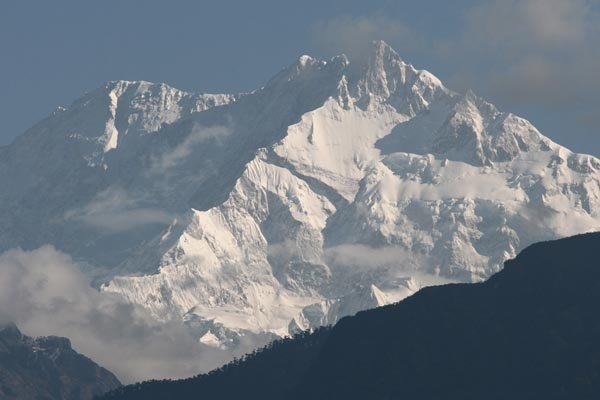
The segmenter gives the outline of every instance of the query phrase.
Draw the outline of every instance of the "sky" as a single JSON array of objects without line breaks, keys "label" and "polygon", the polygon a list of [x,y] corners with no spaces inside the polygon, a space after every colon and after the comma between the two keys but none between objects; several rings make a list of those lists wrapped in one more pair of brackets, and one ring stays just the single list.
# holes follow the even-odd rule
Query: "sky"
[{"label": "sky", "polygon": [[187,91],[229,93],[249,91],[260,87],[274,74],[303,54],[326,58],[342,53],[352,54],[370,40],[384,39],[408,62],[433,72],[451,88],[460,91],[470,89],[505,111],[511,111],[532,121],[546,136],[577,151],[600,155],[600,134],[595,118],[600,106],[600,0],[521,0],[389,1],[383,0],[221,1],[144,0],[65,1],[3,0],[0,6],[0,72],[2,87],[0,94],[0,144],[5,144],[61,105],[65,105],[109,80],[144,80],[166,83]]}]

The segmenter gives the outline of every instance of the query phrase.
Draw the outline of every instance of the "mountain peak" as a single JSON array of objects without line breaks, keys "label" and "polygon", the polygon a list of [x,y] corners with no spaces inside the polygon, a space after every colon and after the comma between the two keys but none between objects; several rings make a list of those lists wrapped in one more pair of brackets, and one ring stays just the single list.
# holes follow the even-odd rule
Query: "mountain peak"
[{"label": "mountain peak", "polygon": [[380,62],[380,61],[389,60],[393,59],[402,62],[402,59],[398,53],[388,44],[382,40],[377,40],[372,42],[371,41],[369,55],[371,61]]},{"label": "mountain peak", "polygon": [[18,341],[22,340],[23,335],[15,324],[11,322],[0,326],[0,340]]},{"label": "mountain peak", "polygon": [[[415,69],[412,65],[405,63],[397,52],[382,39],[370,43],[361,54],[348,57],[343,53],[326,61],[302,54],[295,62],[282,70],[266,84],[264,88],[277,88],[278,92],[283,91],[286,97],[297,95],[311,82],[319,88],[318,93],[328,92],[326,97],[340,98],[347,105],[353,103],[364,109],[379,103],[387,103],[405,115],[414,116],[441,94],[451,94],[452,92],[445,88],[441,81],[428,71]],[[290,92],[287,85],[294,82],[298,92]]]},{"label": "mountain peak", "polygon": [[411,117],[427,107],[435,99],[442,95],[453,95],[451,91],[447,89],[439,79],[426,70],[418,70],[410,64],[405,63],[398,53],[384,41],[380,40],[372,42],[365,53],[352,62],[348,72],[350,79],[354,84],[354,97],[359,100],[358,104],[367,105],[384,102],[392,106],[402,113]]},{"label": "mountain peak", "polygon": [[316,60],[311,56],[307,55],[301,55],[298,60],[298,64],[302,66],[306,66],[307,64],[311,63]]}]

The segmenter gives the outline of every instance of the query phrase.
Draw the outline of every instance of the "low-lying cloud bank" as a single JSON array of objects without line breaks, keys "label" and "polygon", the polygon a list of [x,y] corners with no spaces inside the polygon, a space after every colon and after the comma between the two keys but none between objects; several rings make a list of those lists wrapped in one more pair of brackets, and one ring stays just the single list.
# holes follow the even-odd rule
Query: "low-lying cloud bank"
[{"label": "low-lying cloud bank", "polygon": [[140,307],[129,304],[112,294],[99,292],[90,286],[87,278],[70,257],[50,246],[46,246],[32,251],[26,251],[18,249],[8,251],[0,255],[0,322],[15,322],[27,335],[58,335],[70,338],[74,348],[110,370],[126,383],[153,378],[186,377],[214,368],[231,359],[234,355],[227,352],[200,345],[186,330],[180,322],[160,323],[151,317]]},{"label": "low-lying cloud bank", "polygon": [[[164,323],[156,320],[142,307],[128,303],[116,294],[101,292],[90,286],[89,280],[72,258],[51,246],[45,246],[31,251],[13,249],[0,255],[0,323],[13,322],[25,333],[32,336],[58,335],[70,338],[74,348],[116,374],[122,382],[127,383],[150,379],[187,377],[213,369],[252,349],[265,344],[264,338],[248,338],[235,350],[223,350],[201,344],[190,333],[180,319]],[[420,272],[420,260],[400,249],[376,249],[360,245],[343,245],[328,249],[324,255],[329,265],[335,270],[351,276],[361,276],[389,265],[388,277],[399,276],[413,276],[424,286],[446,283],[449,281]],[[282,252],[289,252],[294,246],[278,249]],[[398,271],[399,264],[404,267]]]}]

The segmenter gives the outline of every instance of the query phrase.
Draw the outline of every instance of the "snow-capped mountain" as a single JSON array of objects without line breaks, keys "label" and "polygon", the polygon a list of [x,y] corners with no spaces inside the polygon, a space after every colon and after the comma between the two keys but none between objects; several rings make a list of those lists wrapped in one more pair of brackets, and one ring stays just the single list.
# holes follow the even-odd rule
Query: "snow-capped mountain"
[{"label": "snow-capped mountain", "polygon": [[447,89],[432,73],[414,68],[383,42],[375,42],[366,61],[353,62],[342,55],[325,61],[303,56],[256,91],[239,95],[198,95],[147,82],[113,82],[60,109],[0,151],[0,179],[6,189],[0,196],[0,221],[6,228],[0,236],[0,250],[18,246],[30,248],[50,242],[86,264],[103,291],[116,293],[146,308],[159,319],[182,319],[201,342],[218,347],[235,347],[249,334],[280,336],[336,321],[339,317],[402,299],[423,286],[450,281],[479,281],[498,271],[503,262],[531,243],[600,228],[600,159],[574,153],[543,136],[527,120],[500,111],[472,93],[460,94]]}]

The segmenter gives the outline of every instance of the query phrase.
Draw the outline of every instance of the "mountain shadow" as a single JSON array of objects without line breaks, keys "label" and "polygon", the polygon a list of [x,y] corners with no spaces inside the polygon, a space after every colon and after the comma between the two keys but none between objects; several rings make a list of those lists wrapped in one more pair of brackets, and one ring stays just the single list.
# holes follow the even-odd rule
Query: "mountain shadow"
[{"label": "mountain shadow", "polygon": [[485,282],[476,284],[456,284],[427,288],[399,303],[364,312],[343,319],[334,327],[280,341],[211,373],[180,381],[153,381],[124,387],[107,394],[103,399],[285,399],[513,399],[596,399],[600,390],[600,264],[597,251],[600,247],[600,232],[531,245],[505,264],[505,268]]}]

